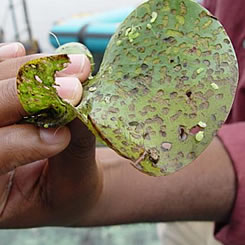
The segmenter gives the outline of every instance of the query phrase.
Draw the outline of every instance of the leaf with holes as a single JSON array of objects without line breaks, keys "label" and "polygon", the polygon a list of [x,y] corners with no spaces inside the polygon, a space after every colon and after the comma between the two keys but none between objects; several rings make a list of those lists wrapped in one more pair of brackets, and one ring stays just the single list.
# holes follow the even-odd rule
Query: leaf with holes
[{"label": "leaf with holes", "polygon": [[[75,109],[65,103],[66,111],[71,111],[69,118],[74,119],[74,112],[98,138],[121,155],[129,159],[136,168],[148,174],[156,176],[165,175],[175,172],[192,161],[206,148],[229,113],[233,100],[238,78],[238,71],[236,58],[231,42],[220,23],[206,10],[198,4],[190,0],[151,0],[144,3],[132,12],[120,26],[108,45],[101,67],[97,75],[85,84],[83,98],[80,104]],[[38,125],[57,126],[68,118],[62,109],[57,118],[66,117],[55,124],[53,118],[48,125],[48,118],[43,120],[43,112],[50,116],[49,110],[53,111],[53,103],[48,104],[45,108],[41,102],[40,113],[36,110],[40,103],[39,90],[51,90],[53,97],[53,85],[44,83],[44,77],[39,76],[43,82],[35,81],[37,88],[28,85],[35,78],[31,71],[39,70],[28,63],[27,67],[31,67],[27,74],[23,73],[26,67],[22,67],[18,75],[18,83],[19,95],[25,108],[32,116]],[[54,96],[61,108],[64,104],[61,99]],[[34,104],[35,110],[30,109],[28,98]],[[56,56],[57,61],[64,56]],[[22,99],[25,95],[28,90],[26,99]],[[58,64],[51,60],[52,65]],[[44,74],[50,74],[48,69]],[[22,82],[26,85],[21,87]]]},{"label": "leaf with holes", "polygon": [[60,55],[58,56],[53,56],[41,58],[34,60],[28,62],[21,67],[17,75],[17,89],[19,98],[22,105],[26,112],[28,112],[31,116],[24,118],[24,122],[33,123],[42,127],[50,127],[58,125],[64,125],[76,118],[77,114],[76,110],[68,103],[62,100],[57,94],[56,90],[55,77],[55,73],[64,69],[69,63],[69,58],[65,55]]}]

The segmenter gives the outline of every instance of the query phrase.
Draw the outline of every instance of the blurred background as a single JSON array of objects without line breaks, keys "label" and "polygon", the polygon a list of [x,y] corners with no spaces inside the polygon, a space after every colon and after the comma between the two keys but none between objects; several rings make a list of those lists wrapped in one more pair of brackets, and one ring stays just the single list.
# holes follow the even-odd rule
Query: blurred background
[{"label": "blurred background", "polygon": [[[102,0],[104,1],[96,0],[91,0],[87,1],[81,0],[71,0],[67,1],[53,0],[43,0],[39,1],[27,0],[26,1],[30,24],[34,38],[37,39],[43,52],[52,52],[53,49],[49,41],[49,35],[48,33],[52,28],[55,23],[64,20],[68,20],[72,18],[76,18],[79,16],[83,16],[102,13],[103,11],[117,10],[121,8],[133,7],[144,1],[140,0]],[[24,17],[22,0],[1,0],[0,15],[0,26],[4,31],[6,41],[13,41],[15,38],[15,30],[13,20],[13,14],[15,15],[18,28],[21,33],[21,38],[25,39],[26,32],[24,31],[26,27],[26,22]],[[13,4],[14,14],[11,10],[11,2]]]},{"label": "blurred background", "polygon": [[[53,0],[1,0],[0,15],[0,42],[10,42],[18,40],[24,43],[29,53],[41,52],[48,53],[53,53],[59,42],[64,43],[68,41],[81,41],[88,45],[96,57],[99,64],[103,54],[104,50],[109,39],[120,22],[126,17],[129,12],[143,1],[139,0],[91,0],[87,1],[81,0],[71,0],[67,1]],[[140,224],[136,225],[129,225],[87,229],[45,228],[22,230],[0,230],[0,245],[53,245],[57,244],[62,245],[118,245],[144,245],[148,244],[155,245],[160,245],[157,235],[155,224]],[[58,41],[48,33],[53,32],[57,37]]]}]

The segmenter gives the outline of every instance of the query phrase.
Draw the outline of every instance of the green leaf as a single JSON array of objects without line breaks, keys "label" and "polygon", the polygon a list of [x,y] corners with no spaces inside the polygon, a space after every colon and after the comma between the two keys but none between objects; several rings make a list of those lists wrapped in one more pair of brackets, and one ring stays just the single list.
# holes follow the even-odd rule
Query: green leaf
[{"label": "green leaf", "polygon": [[[156,176],[165,175],[175,172],[191,162],[207,147],[226,118],[230,110],[233,100],[238,79],[237,61],[231,42],[220,23],[206,10],[198,4],[189,0],[151,0],[144,3],[132,12],[120,26],[108,45],[101,67],[97,75],[85,84],[83,98],[80,104],[74,109],[79,117],[98,138],[121,155],[129,159],[136,168],[148,174]],[[21,99],[25,109],[32,115],[36,115],[38,106],[34,105],[35,111],[26,105],[28,98],[35,104],[36,97],[31,99],[33,87],[29,87],[30,91],[25,100]],[[21,98],[26,86],[19,88]],[[47,113],[51,108],[40,107]],[[26,83],[25,77],[21,83]],[[45,124],[50,125],[47,119]],[[54,125],[53,118],[50,123]],[[37,120],[38,116],[32,117]],[[59,97],[57,101],[62,101]]]},{"label": "green leaf", "polygon": [[31,115],[24,118],[24,122],[33,123],[41,127],[56,127],[60,125],[64,125],[76,118],[77,114],[75,108],[66,102],[61,99],[57,94],[56,90],[57,84],[55,84],[55,73],[64,69],[69,63],[69,59],[67,55],[57,55],[55,56],[45,57],[30,61],[23,65],[20,69],[17,76],[17,82],[18,94],[21,102],[26,112]]}]

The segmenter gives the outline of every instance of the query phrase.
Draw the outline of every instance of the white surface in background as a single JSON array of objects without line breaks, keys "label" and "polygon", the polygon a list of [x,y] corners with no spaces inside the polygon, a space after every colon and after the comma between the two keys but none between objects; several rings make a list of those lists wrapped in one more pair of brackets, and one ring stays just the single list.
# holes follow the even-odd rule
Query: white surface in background
[{"label": "white surface in background", "polygon": [[[69,18],[74,15],[82,13],[88,14],[93,13],[115,9],[122,7],[132,6],[136,6],[144,0],[90,0],[86,1],[82,0],[39,0],[27,0],[28,9],[32,28],[34,37],[38,40],[41,46],[42,51],[47,52],[52,52],[52,48],[49,43],[48,38],[48,32],[50,31],[51,27],[55,21]],[[11,15],[9,11],[7,13],[8,0],[1,0],[0,17],[0,27],[2,26],[4,28],[5,34],[7,40],[14,40],[14,34],[12,22]],[[22,13],[20,6],[16,9],[18,19],[18,23],[20,30],[24,29]],[[18,6],[21,0],[13,0]]]}]

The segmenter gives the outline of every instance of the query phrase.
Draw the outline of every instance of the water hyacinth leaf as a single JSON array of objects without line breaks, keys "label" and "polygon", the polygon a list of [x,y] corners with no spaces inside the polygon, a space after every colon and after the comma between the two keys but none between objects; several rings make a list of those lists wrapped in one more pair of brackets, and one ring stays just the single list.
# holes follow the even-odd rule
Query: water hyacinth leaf
[{"label": "water hyacinth leaf", "polygon": [[64,69],[69,63],[69,59],[67,55],[59,55],[55,56],[45,57],[30,61],[21,67],[17,75],[17,87],[18,95],[23,106],[26,112],[27,112],[31,115],[23,119],[26,122],[33,123],[41,127],[54,127],[60,125],[64,125],[76,118],[77,114],[76,109],[66,102],[61,99],[57,94],[56,90],[55,77],[55,73]]},{"label": "water hyacinth leaf", "polygon": [[[132,12],[120,26],[108,45],[98,74],[85,84],[83,98],[80,104],[75,108],[76,114],[98,138],[121,155],[131,160],[132,164],[142,172],[155,176],[165,175],[175,172],[195,159],[208,145],[226,118],[232,105],[238,78],[237,62],[231,42],[218,20],[198,4],[190,0],[151,0],[144,3]],[[18,83],[19,95],[22,99],[22,92],[21,83],[26,83],[24,76]],[[25,109],[32,115],[39,114],[26,107],[27,100],[21,99]],[[25,69],[25,65],[20,71]],[[49,108],[40,108],[44,110]]]}]

